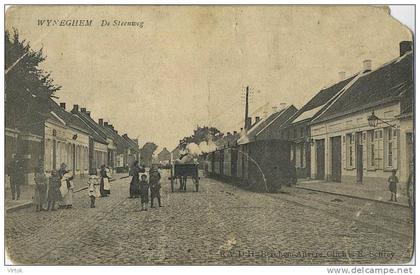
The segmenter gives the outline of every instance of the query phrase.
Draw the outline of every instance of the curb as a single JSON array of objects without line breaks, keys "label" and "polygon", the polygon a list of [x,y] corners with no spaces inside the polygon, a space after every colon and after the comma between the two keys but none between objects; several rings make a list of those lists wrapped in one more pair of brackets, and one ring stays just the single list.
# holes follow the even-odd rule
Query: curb
[{"label": "curb", "polygon": [[[33,206],[33,202],[31,201],[27,201],[27,202],[14,206],[13,206],[6,208],[6,213],[9,212],[13,212],[21,209],[28,208]],[[85,190],[89,187],[83,187],[74,191],[73,193],[77,193],[81,191]]]},{"label": "curb", "polygon": [[14,206],[6,208],[6,213],[8,212],[12,212],[20,209],[27,208],[33,206],[33,202],[31,201],[27,201],[29,202],[24,203]]},{"label": "curb", "polygon": [[404,205],[402,204],[385,201],[381,200],[363,197],[357,197],[359,196],[345,194],[334,192],[321,190],[313,188],[303,187],[299,186],[295,186],[295,188],[296,188],[313,191],[334,195],[342,196],[356,199],[360,199],[370,201],[386,204],[391,205],[408,208],[411,208],[407,205]]}]

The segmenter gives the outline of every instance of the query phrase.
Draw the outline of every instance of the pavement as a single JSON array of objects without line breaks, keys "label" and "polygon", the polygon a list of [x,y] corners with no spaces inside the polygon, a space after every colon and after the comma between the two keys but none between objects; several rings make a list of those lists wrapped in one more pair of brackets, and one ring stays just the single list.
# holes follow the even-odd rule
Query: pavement
[{"label": "pavement", "polygon": [[[33,201],[34,191],[35,185],[21,185],[20,189],[21,193],[19,200],[12,200],[12,196],[10,188],[5,188],[5,208],[7,212],[15,211],[23,208],[32,207],[33,205]],[[75,185],[74,192],[79,192],[87,188],[87,183],[88,175],[83,176],[76,176],[73,181],[74,187]],[[115,174],[114,177],[117,178],[127,175],[125,174]]]},{"label": "pavement", "polygon": [[409,207],[408,198],[406,194],[405,186],[400,183],[397,189],[397,202],[389,201],[390,197],[390,193],[388,189],[388,185],[386,183],[382,184],[377,184],[369,182],[364,182],[363,184],[353,183],[349,183],[331,182],[316,180],[299,180],[296,187],[315,191],[351,197],[380,202]]},{"label": "pavement", "polygon": [[327,264],[331,265],[346,264],[400,264],[409,262],[413,251],[413,225],[409,208],[297,188],[285,188],[282,193],[272,194],[251,192],[209,178],[201,178],[199,193],[193,192],[191,181],[187,182],[187,193],[170,193],[170,183],[163,174],[162,189],[163,207],[140,211],[140,200],[128,198],[130,178],[113,181],[110,197],[96,199],[96,208],[90,208],[87,193],[83,191],[75,194],[73,208],[49,212],[35,212],[30,207],[6,213],[5,224],[5,245],[9,263],[24,265],[311,265]]}]

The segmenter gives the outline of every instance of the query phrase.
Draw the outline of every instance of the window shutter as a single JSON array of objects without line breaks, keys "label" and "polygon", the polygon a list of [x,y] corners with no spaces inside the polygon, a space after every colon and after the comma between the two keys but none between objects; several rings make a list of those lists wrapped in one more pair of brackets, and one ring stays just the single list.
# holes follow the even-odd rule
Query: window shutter
[{"label": "window shutter", "polygon": [[356,158],[356,148],[355,135],[356,134],[352,133],[352,168],[356,167],[355,166]]},{"label": "window shutter", "polygon": [[[378,137],[378,169],[383,169],[384,165],[384,149],[383,151],[384,145],[384,140],[383,135],[378,135],[379,139]],[[379,131],[381,131],[380,129]]]},{"label": "window shutter", "polygon": [[346,138],[344,134],[342,137],[342,142],[343,140],[341,147],[342,145],[342,154],[343,160],[342,158],[343,168],[346,169],[347,160],[346,156],[347,156],[346,150],[347,152],[347,147]]},{"label": "window shutter", "polygon": [[399,142],[398,135],[399,137],[398,130],[396,129],[393,130],[392,141],[392,161],[393,167],[394,169],[398,169],[398,140]]},{"label": "window shutter", "polygon": [[363,156],[363,169],[366,170],[368,166],[367,149],[367,134],[368,133],[364,132],[362,134],[362,140]]}]

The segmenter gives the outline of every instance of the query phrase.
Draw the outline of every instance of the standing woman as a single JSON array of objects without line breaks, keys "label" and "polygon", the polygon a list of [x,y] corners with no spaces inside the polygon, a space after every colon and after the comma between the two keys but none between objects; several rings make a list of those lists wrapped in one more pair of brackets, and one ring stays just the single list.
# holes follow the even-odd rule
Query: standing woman
[{"label": "standing woman", "polygon": [[35,173],[35,179],[34,177],[35,183],[35,193],[33,198],[33,202],[35,206],[36,210],[34,211],[43,211],[47,210],[43,208],[43,206],[46,200],[47,186],[47,178],[42,168],[43,167],[37,167]]},{"label": "standing woman", "polygon": [[59,189],[65,189],[64,193],[62,190],[63,201],[61,207],[61,208],[65,208],[67,209],[72,208],[73,198],[73,192],[74,188],[73,179],[73,175],[69,172],[67,172],[63,174],[61,181],[61,188]]},{"label": "standing woman", "polygon": [[100,176],[100,191],[101,197],[107,197],[110,192],[110,187],[109,178],[107,174],[107,172],[105,168],[105,165],[101,165]]},{"label": "standing woman", "polygon": [[50,179],[49,177],[48,192],[48,196],[47,201],[48,199],[48,205],[47,210],[56,211],[56,209],[54,209],[55,203],[56,202],[61,200],[62,199],[60,189],[61,184],[60,179],[60,177],[57,170],[53,169],[52,172]]},{"label": "standing woman", "polygon": [[135,162],[134,160],[133,166],[130,172],[130,174],[132,177],[132,179],[130,183],[130,188],[129,192],[130,194],[130,198],[138,198],[139,196],[140,182],[139,173],[144,173],[145,171],[145,169],[144,168],[139,166],[139,163],[137,159]]}]

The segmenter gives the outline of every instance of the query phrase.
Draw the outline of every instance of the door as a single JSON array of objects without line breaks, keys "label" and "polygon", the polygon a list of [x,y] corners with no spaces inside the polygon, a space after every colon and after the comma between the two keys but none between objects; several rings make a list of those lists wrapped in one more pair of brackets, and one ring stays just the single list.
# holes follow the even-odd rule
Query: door
[{"label": "door", "polygon": [[57,166],[57,150],[56,146],[57,148],[56,140],[53,140],[53,166],[52,164],[53,169],[58,169]]},{"label": "door", "polygon": [[331,180],[337,182],[341,182],[341,137],[340,136],[331,138],[332,152],[332,173]]},{"label": "door", "polygon": [[357,132],[356,134],[356,138],[355,142],[356,146],[356,171],[357,183],[362,183],[363,181],[363,149],[362,138],[362,134],[361,132]]},{"label": "door", "polygon": [[322,138],[322,140],[316,140],[316,154],[317,168],[316,179],[322,180],[325,179],[325,142]]}]

